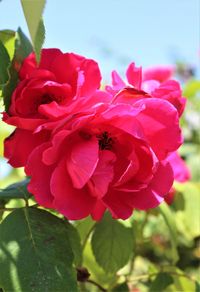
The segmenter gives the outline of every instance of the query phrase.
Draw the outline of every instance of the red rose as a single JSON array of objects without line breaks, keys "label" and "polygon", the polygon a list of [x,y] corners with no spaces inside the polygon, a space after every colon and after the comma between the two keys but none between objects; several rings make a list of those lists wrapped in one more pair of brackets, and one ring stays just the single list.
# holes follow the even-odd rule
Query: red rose
[{"label": "red rose", "polygon": [[86,98],[94,93],[100,86],[101,75],[97,63],[94,61],[72,53],[63,54],[59,49],[43,49],[42,51],[40,65],[36,65],[35,57],[33,53],[28,56],[24,61],[21,69],[19,73],[21,81],[19,83],[12,96],[11,103],[8,114],[5,113],[4,120],[8,123],[23,129],[33,130],[40,124],[49,119],[49,113],[51,110],[51,118],[56,118],[63,114],[63,107],[65,108],[75,100],[81,96]]},{"label": "red rose", "polygon": [[101,103],[91,106],[90,111],[53,123],[47,123],[43,128],[52,130],[52,136],[49,141],[40,145],[32,151],[25,169],[27,174],[31,179],[28,189],[35,197],[37,202],[43,206],[55,209],[65,215],[68,219],[75,220],[83,218],[91,214],[95,220],[100,219],[106,209],[112,213],[113,217],[125,219],[131,215],[134,208],[144,210],[155,207],[163,201],[165,196],[169,191],[173,182],[173,172],[170,165],[165,159],[170,151],[177,149],[181,143],[181,139],[177,112],[173,106],[166,101],[152,98],[138,101],[134,106],[124,104],[112,105],[108,103]]},{"label": "red rose", "polygon": [[[14,92],[11,99],[11,103],[8,114],[4,112],[4,121],[19,128],[5,141],[5,156],[14,167],[24,166],[30,152],[38,145],[46,140],[47,132],[33,135],[38,126],[46,122],[54,121],[67,113],[71,111],[71,105],[83,96],[86,101],[100,86],[101,75],[97,63],[94,61],[72,53],[63,54],[59,49],[43,49],[41,55],[41,61],[37,67],[34,54],[30,54],[24,61],[19,74],[21,80]],[[15,147],[15,153],[11,150]]]}]

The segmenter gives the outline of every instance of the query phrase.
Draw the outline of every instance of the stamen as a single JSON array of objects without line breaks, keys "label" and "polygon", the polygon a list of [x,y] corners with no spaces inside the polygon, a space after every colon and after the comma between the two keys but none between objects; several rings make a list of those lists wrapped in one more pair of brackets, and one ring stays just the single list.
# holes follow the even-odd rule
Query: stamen
[{"label": "stamen", "polygon": [[106,131],[101,134],[99,134],[96,136],[98,140],[100,150],[111,150],[113,146],[114,141],[113,139],[107,131]]}]

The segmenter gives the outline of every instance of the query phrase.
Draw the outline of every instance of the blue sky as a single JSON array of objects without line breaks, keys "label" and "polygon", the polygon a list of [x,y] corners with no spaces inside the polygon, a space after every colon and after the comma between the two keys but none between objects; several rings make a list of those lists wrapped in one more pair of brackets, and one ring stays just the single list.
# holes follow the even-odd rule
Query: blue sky
[{"label": "blue sky", "polygon": [[[197,65],[200,48],[199,41],[200,31],[199,0],[103,0],[99,1],[91,0],[48,0],[44,14],[44,20],[46,28],[46,36],[45,47],[57,47],[65,51],[73,51],[91,58],[98,60],[102,69],[104,76],[108,77],[109,72],[114,68],[120,71],[124,70],[130,61],[135,61],[139,65],[148,66],[158,64],[168,64],[174,62],[177,58]],[[1,0],[0,5],[1,16],[0,19],[0,29],[15,29],[19,26],[28,34],[27,26],[26,25],[19,0]]]}]

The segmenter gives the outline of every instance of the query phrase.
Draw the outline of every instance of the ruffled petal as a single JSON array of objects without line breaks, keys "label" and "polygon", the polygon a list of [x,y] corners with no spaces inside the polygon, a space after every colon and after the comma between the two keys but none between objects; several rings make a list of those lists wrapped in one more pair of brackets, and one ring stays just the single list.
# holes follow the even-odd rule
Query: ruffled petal
[{"label": "ruffled petal", "polygon": [[159,99],[155,98],[149,99],[143,99],[136,102],[136,105],[142,105],[146,108],[137,115],[137,119],[141,124],[143,128],[145,137],[158,158],[161,159],[165,159],[169,153],[178,149],[182,142],[181,130],[179,126],[179,119],[177,111],[170,103],[164,100]]},{"label": "ruffled petal", "polygon": [[127,79],[129,83],[130,84],[134,86],[135,88],[139,89],[141,88],[142,76],[142,69],[141,67],[137,67],[136,68],[135,63],[131,63],[128,67],[128,68],[126,72]]},{"label": "ruffled petal", "polygon": [[25,130],[20,129],[16,129],[4,142],[4,155],[7,159],[8,157],[8,162],[14,167],[21,167],[26,165],[28,157],[35,148],[36,147],[46,141],[48,137],[48,133],[45,131],[35,134],[33,132]]},{"label": "ruffled petal", "polygon": [[29,158],[26,166],[25,169],[26,174],[31,177],[30,183],[29,183],[28,187],[28,191],[33,194],[37,202],[44,207],[49,208],[53,208],[53,197],[50,190],[50,181],[52,172],[54,168],[53,166],[47,166],[42,162],[42,158],[43,152],[49,145],[49,143],[45,143],[35,148],[35,149],[31,154]]},{"label": "ruffled petal", "polygon": [[89,195],[88,189],[85,187],[81,189],[77,189],[73,186],[66,167],[66,162],[64,158],[56,167],[52,175],[50,185],[52,193],[54,197],[54,208],[69,219],[72,220],[78,220],[88,216],[92,211],[95,205],[96,205],[96,201],[95,197]]},{"label": "ruffled petal", "polygon": [[98,200],[91,213],[91,215],[93,219],[98,221],[101,220],[102,217],[106,209],[106,207],[102,201],[100,200]]},{"label": "ruffled petal", "polygon": [[[82,71],[83,76],[84,80],[82,80],[79,95],[88,96],[94,93],[94,91],[100,87],[100,83],[101,77],[98,65],[95,61],[89,59],[85,59],[85,58],[76,54],[70,53],[65,54],[61,55],[57,58],[52,67],[52,70],[56,77],[58,82],[63,83],[67,83],[71,85],[72,89],[72,95],[75,96],[77,92],[78,72]],[[80,76],[79,81],[80,83]]]},{"label": "ruffled petal", "polygon": [[177,110],[179,114],[179,116],[181,116],[184,110],[186,102],[186,98],[182,97],[182,92],[180,86],[178,82],[174,80],[169,80],[165,82],[164,82],[152,92],[152,96],[154,97],[163,99],[169,101]]},{"label": "ruffled petal", "polygon": [[74,187],[80,189],[86,184],[93,174],[97,165],[99,158],[98,159],[99,150],[99,146],[96,137],[88,137],[88,139],[82,139],[80,136],[76,139],[75,137],[74,144],[72,140],[71,149],[70,153],[67,157],[66,166]]},{"label": "ruffled petal", "polygon": [[114,175],[113,165],[116,160],[116,156],[113,152],[106,150],[104,150],[99,152],[99,160],[96,168],[91,178],[88,182],[88,186],[90,190],[91,195],[96,197],[98,198],[102,198],[107,192],[110,183],[112,182]]}]

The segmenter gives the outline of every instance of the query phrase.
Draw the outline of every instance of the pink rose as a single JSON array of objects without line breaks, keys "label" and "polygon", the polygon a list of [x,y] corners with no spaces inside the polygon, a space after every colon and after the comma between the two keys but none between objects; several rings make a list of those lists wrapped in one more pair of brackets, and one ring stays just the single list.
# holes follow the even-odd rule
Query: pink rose
[{"label": "pink rose", "polygon": [[28,189],[35,197],[37,202],[43,206],[57,210],[71,220],[76,220],[91,215],[95,220],[99,220],[107,208],[111,212],[113,217],[125,219],[131,215],[134,208],[144,210],[155,207],[163,201],[165,196],[169,191],[173,183],[173,172],[169,162],[165,160],[169,153],[176,150],[182,142],[179,128],[177,111],[171,104],[164,100],[151,98],[137,101],[133,106],[125,104],[112,105],[108,103],[91,104],[90,111],[75,115],[70,120],[68,116],[56,123],[47,123],[42,129],[52,129],[52,135],[48,142],[42,144],[33,150],[28,160],[25,170],[27,174],[31,179]]},{"label": "pink rose", "polygon": [[141,98],[150,98],[154,97],[164,99],[170,102],[177,110],[180,117],[183,112],[185,107],[186,99],[182,97],[182,94],[180,86],[178,82],[174,80],[169,80],[173,72],[173,68],[168,66],[164,67],[159,67],[151,68],[146,70],[142,73],[142,67],[137,68],[133,62],[127,67],[126,75],[128,83],[124,82],[115,70],[112,73],[112,86],[106,86],[107,93],[108,92],[114,96],[114,103],[124,102],[132,104],[137,100]]}]

